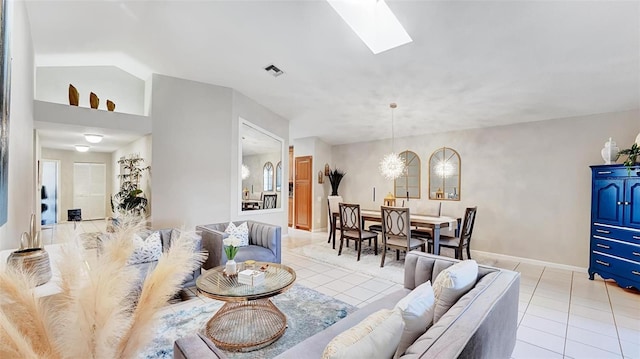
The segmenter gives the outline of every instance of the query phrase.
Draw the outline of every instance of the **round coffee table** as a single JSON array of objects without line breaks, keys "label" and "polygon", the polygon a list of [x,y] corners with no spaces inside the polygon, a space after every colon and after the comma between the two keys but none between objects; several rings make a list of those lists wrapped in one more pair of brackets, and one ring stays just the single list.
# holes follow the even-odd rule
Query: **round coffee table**
[{"label": "round coffee table", "polygon": [[[223,272],[224,266],[211,269],[196,279],[196,286],[199,292],[208,297],[227,302],[213,316],[207,324],[206,331],[207,336],[220,348],[225,350],[246,352],[256,350],[269,345],[281,337],[286,329],[286,317],[268,298],[282,293],[294,284],[296,277],[294,269],[284,265],[275,263],[255,262],[254,269],[265,271],[265,278],[264,283],[255,286],[240,284],[237,276],[228,276]],[[241,264],[239,270],[243,269]]]}]

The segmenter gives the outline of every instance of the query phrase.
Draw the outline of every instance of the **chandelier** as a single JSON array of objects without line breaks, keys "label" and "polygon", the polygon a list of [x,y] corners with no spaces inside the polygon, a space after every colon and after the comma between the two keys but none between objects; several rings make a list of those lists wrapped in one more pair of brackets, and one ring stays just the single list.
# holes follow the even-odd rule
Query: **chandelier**
[{"label": "chandelier", "polygon": [[398,105],[392,102],[390,105],[392,117],[392,152],[384,156],[384,157],[379,164],[379,169],[381,173],[385,178],[389,180],[398,178],[405,172],[406,168],[405,160],[398,155],[398,154],[394,152],[394,115],[393,111]]},{"label": "chandelier", "polygon": [[250,172],[247,166],[243,164],[242,165],[241,172],[241,176],[242,180],[244,180],[248,178],[250,174]]}]

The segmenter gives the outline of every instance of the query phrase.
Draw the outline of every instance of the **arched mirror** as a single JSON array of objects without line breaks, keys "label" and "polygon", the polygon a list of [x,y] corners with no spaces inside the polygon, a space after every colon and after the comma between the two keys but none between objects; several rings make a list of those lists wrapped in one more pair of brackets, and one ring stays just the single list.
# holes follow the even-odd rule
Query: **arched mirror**
[{"label": "arched mirror", "polygon": [[419,156],[415,153],[411,151],[404,151],[398,155],[405,161],[406,167],[406,171],[399,177],[395,181],[395,198],[408,198],[419,199],[421,196],[420,182],[421,184],[421,162]]},{"label": "arched mirror", "polygon": [[460,200],[461,161],[459,155],[454,149],[443,147],[433,152],[429,160],[429,199],[438,200]]},{"label": "arched mirror", "polygon": [[273,181],[274,171],[273,164],[270,162],[266,162],[263,168],[263,190],[266,191],[272,191],[274,190]]},{"label": "arched mirror", "polygon": [[276,190],[277,192],[281,192],[282,176],[282,163],[281,161],[277,163],[276,168]]}]

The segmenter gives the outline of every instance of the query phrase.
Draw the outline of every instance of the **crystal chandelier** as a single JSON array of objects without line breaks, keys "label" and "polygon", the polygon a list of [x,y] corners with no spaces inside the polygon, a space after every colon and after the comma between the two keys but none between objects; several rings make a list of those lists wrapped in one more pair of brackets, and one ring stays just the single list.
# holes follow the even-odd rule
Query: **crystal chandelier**
[{"label": "crystal chandelier", "polygon": [[390,105],[392,116],[392,152],[384,156],[379,165],[379,169],[381,173],[385,178],[389,180],[398,178],[405,172],[406,168],[405,160],[398,155],[398,154],[394,152],[394,117],[393,110],[398,106],[394,103],[391,103]]},{"label": "crystal chandelier", "polygon": [[250,174],[250,172],[247,166],[243,164],[242,165],[241,172],[241,176],[242,180],[244,180],[248,178]]}]

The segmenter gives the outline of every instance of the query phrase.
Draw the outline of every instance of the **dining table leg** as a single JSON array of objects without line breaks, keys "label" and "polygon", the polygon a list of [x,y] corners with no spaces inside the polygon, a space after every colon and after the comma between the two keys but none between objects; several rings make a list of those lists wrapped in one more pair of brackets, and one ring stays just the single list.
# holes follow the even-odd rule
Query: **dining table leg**
[{"label": "dining table leg", "polygon": [[333,249],[337,248],[336,247],[336,228],[337,218],[334,214],[333,216],[332,226],[331,233],[332,237]]},{"label": "dining table leg", "polygon": [[439,245],[440,237],[440,225],[435,225],[433,229],[433,254],[435,255],[439,255],[439,251],[440,249]]}]

